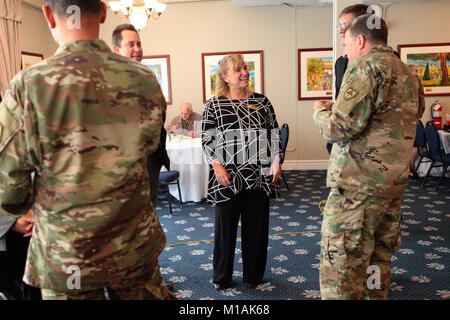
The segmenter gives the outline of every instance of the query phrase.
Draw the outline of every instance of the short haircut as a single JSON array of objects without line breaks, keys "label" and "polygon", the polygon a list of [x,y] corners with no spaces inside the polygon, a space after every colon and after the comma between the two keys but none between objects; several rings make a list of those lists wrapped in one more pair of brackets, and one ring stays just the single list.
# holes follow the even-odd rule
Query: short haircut
[{"label": "short haircut", "polygon": [[67,8],[72,5],[76,5],[80,8],[81,14],[89,14],[96,15],[100,14],[101,10],[101,0],[45,0],[43,5],[50,7],[55,14],[60,17],[64,17],[70,14],[66,12]]},{"label": "short haircut", "polygon": [[356,4],[347,7],[343,9],[339,15],[339,17],[340,17],[345,14],[353,14],[355,18],[356,17],[367,14],[368,12],[369,5],[363,4]]},{"label": "short haircut", "polygon": [[120,24],[122,25],[118,25],[114,30],[112,34],[112,42],[113,46],[121,47],[120,46],[120,45],[122,41],[122,31],[127,30],[133,31],[137,33],[138,33],[134,26],[131,24]]},{"label": "short haircut", "polygon": [[382,18],[372,14],[365,14],[367,15],[360,16],[354,19],[347,28],[346,32],[349,32],[352,38],[355,38],[360,35],[363,35],[366,40],[371,44],[387,44],[388,33],[387,26],[385,22]]}]

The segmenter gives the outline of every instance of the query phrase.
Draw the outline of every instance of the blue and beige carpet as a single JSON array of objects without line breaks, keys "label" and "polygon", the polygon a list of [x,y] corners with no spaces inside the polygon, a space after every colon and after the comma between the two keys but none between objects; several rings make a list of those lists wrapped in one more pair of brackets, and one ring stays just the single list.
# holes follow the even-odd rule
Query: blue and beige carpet
[{"label": "blue and beige carpet", "polygon": [[[175,200],[173,216],[169,212],[168,202],[164,194],[160,195],[157,210],[167,238],[167,246],[159,258],[162,273],[166,282],[171,285],[178,299],[197,300],[309,300],[320,299],[319,280],[319,260],[321,219],[321,213],[318,206],[320,201],[326,199],[329,191],[325,184],[326,171],[286,171],[285,175],[287,179],[290,191],[283,187],[280,198],[271,200],[268,255],[264,282],[255,289],[248,289],[242,281],[242,261],[240,241],[236,245],[233,281],[233,288],[221,291],[216,290],[212,283],[213,264],[214,208],[205,203],[184,203],[181,208]],[[419,187],[423,179],[409,181],[403,200],[402,243],[401,249],[392,257],[392,278],[389,299],[400,300],[435,300],[450,299],[450,247],[449,243],[450,229],[450,191],[448,179],[442,184],[438,193],[433,192],[435,180],[430,180],[426,188]]]}]

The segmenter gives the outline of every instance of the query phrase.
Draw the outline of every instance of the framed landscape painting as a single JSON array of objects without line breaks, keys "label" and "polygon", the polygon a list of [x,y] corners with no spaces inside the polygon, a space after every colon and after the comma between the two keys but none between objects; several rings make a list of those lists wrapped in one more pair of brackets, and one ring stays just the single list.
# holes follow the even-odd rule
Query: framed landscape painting
[{"label": "framed landscape painting", "polygon": [[24,69],[30,66],[43,60],[43,54],[27,52],[23,51],[21,53],[21,57],[22,69]]},{"label": "framed landscape painting", "polygon": [[324,48],[322,49],[298,49],[298,100],[332,99],[333,95],[333,48]]},{"label": "framed landscape painting", "polygon": [[250,80],[249,87],[251,91],[263,94],[264,93],[263,78],[263,53],[262,49],[257,51],[240,51],[226,52],[206,53],[202,53],[202,70],[203,92],[203,101],[205,103],[216,94],[215,90],[216,80],[216,72],[218,68],[218,62],[225,56],[231,54],[242,54],[244,59],[248,66]]},{"label": "framed landscape painting", "polygon": [[168,105],[172,104],[171,80],[170,73],[170,55],[154,55],[152,56],[144,56],[141,62],[153,71],[160,85],[165,98]]},{"label": "framed landscape painting", "polygon": [[449,75],[450,65],[450,43],[434,43],[430,44],[416,44],[398,45],[398,50],[401,60],[406,64],[415,66],[416,72],[424,87],[425,96],[445,96],[450,95],[450,79]]}]

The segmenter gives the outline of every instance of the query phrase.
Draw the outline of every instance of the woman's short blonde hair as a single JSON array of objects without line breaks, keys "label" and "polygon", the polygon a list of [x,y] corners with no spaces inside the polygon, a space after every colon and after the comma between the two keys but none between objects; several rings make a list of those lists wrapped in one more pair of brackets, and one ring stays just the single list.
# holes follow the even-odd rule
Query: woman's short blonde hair
[{"label": "woman's short blonde hair", "polygon": [[229,70],[245,64],[244,57],[240,54],[232,54],[224,57],[220,60],[218,64],[218,68],[216,74],[216,96],[228,96],[229,92],[229,88],[227,83],[223,80],[223,76],[227,74]]}]

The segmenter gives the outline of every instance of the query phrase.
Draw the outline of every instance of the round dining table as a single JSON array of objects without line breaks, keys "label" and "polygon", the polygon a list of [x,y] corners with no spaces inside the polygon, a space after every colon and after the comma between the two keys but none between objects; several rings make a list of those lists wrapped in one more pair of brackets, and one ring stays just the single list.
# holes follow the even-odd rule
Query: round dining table
[{"label": "round dining table", "polygon": [[[171,135],[171,137],[166,140],[166,147],[170,162],[171,170],[175,170],[179,171],[180,175],[179,179],[182,199],[182,202],[192,201],[195,202],[199,202],[207,196],[208,179],[209,169],[205,154],[203,152],[201,138],[193,138],[181,135],[177,136]],[[170,185],[169,187],[171,195],[172,195],[179,200],[179,195],[177,185]]]}]

